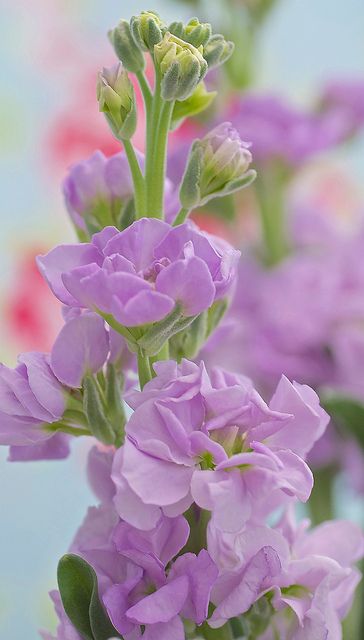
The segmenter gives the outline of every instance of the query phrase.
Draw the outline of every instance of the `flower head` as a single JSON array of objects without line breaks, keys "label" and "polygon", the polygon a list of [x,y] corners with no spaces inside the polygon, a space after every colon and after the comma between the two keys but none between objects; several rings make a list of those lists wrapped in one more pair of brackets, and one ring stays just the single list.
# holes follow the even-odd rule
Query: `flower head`
[{"label": "flower head", "polygon": [[156,377],[146,385],[142,393],[129,395],[128,401],[135,410],[126,427],[127,438],[124,447],[115,454],[112,477],[117,487],[116,504],[121,516],[141,528],[152,527],[162,513],[169,515],[183,513],[194,501],[201,508],[211,512],[214,525],[226,531],[237,531],[252,517],[258,518],[271,512],[278,505],[294,497],[304,501],[308,499],[312,486],[312,475],[303,458],[323,432],[329,419],[320,407],[317,396],[313,391],[299,385],[293,385],[283,377],[269,407],[255,390],[249,380],[218,370],[209,378],[203,366],[183,360],[179,367],[171,361],[155,364]]},{"label": "flower head", "polygon": [[154,219],[140,219],[120,233],[113,227],[107,227],[101,232],[93,236],[92,242],[79,245],[63,245],[38,258],[38,265],[56,296],[66,305],[99,311],[106,317],[110,316],[123,326],[132,327],[153,323],[162,320],[178,306],[184,317],[193,317],[211,306],[214,301],[227,295],[232,287],[239,253],[223,242],[199,231],[194,226],[186,224],[173,228],[167,223]]}]

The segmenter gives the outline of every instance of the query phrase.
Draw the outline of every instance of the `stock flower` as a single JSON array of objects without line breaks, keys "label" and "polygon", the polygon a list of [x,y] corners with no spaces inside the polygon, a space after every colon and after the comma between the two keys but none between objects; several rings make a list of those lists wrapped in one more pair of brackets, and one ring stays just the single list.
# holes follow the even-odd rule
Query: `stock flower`
[{"label": "stock flower", "polygon": [[310,640],[314,637],[341,639],[341,621],[349,609],[360,574],[354,566],[355,562],[362,557],[364,550],[364,539],[360,528],[352,523],[344,521],[325,522],[311,531],[307,531],[308,521],[296,526],[292,508],[288,508],[276,527],[271,528],[263,524],[256,525],[248,523],[245,529],[237,534],[228,534],[217,529],[210,523],[208,529],[208,551],[219,567],[220,574],[212,590],[211,599],[216,607],[208,623],[214,628],[222,626],[227,620],[246,613],[252,605],[267,598],[267,624],[260,630],[259,638],[273,640],[276,631],[280,633],[280,638],[296,640]]},{"label": "stock flower", "polygon": [[[211,589],[217,577],[217,568],[205,549],[198,554],[186,553],[173,560],[186,544],[189,534],[189,525],[183,517],[169,518],[162,517],[151,531],[141,531],[120,520],[111,503],[112,491],[109,486],[105,491],[109,478],[110,452],[93,449],[89,461],[89,475],[92,479],[92,484],[102,501],[99,506],[90,508],[69,550],[80,556],[92,566],[97,574],[99,592],[113,625],[126,638],[141,638],[141,626],[145,627],[143,636],[152,640],[172,637],[178,640],[184,640],[185,635],[182,617],[199,624],[206,620]],[[56,591],[52,595],[59,617],[58,640],[65,640],[68,629],[67,621]],[[42,635],[47,640],[52,636]],[[79,640],[76,632],[73,638]]]},{"label": "stock flower", "polygon": [[324,89],[321,99],[321,106],[326,112],[333,113],[342,118],[343,127],[346,127],[346,134],[348,138],[364,126],[364,83],[362,79],[356,79],[350,80],[338,79],[329,83]]},{"label": "stock flower", "polygon": [[[109,224],[121,227],[123,208],[132,200],[134,191],[132,179],[128,162],[125,153],[118,153],[108,158],[100,151],[96,151],[93,155],[85,160],[71,166],[68,174],[63,183],[63,192],[67,210],[76,228],[86,232],[91,229],[95,231]],[[166,179],[165,186],[165,207],[167,220],[171,221],[177,212],[178,206],[178,199],[177,194],[170,180]],[[144,155],[137,151],[137,156],[140,166],[144,167]]]},{"label": "stock flower", "polygon": [[172,362],[157,363],[155,367],[156,377],[144,387],[143,392],[130,394],[126,400],[135,410],[126,427],[127,438],[124,447],[115,453],[112,476],[117,489],[115,503],[121,517],[141,528],[150,529],[162,513],[169,516],[183,513],[195,501],[201,508],[212,512],[212,519],[216,526],[228,531],[239,531],[252,516],[260,518],[294,496],[304,501],[308,499],[312,486],[312,475],[303,458],[323,432],[328,420],[327,414],[320,408],[317,396],[312,390],[301,385],[293,385],[283,377],[268,407],[247,379],[217,370],[209,378],[203,366],[183,360],[180,366]]},{"label": "stock flower", "polygon": [[59,436],[46,428],[61,419],[66,408],[66,392],[51,370],[48,355],[41,353],[34,352],[19,355],[18,364],[13,370],[1,364],[0,371],[0,444],[10,446],[10,459],[15,460],[28,459],[29,455],[35,459],[43,456],[49,458],[65,457],[68,453],[67,437],[63,435]]},{"label": "stock flower", "polygon": [[[353,523],[340,520],[325,522],[311,531],[306,531],[307,523],[297,528],[289,511],[277,527],[289,543],[290,555],[277,582],[272,603],[277,612],[274,617],[274,628],[280,631],[281,637],[296,640],[310,640],[314,638],[329,638],[333,640],[342,640],[342,620],[347,614],[351,606],[355,590],[361,576],[354,564],[364,555],[364,541],[362,531]],[[261,640],[273,640],[274,635],[271,625]]]},{"label": "stock flower", "polygon": [[54,344],[50,354],[34,352],[22,354],[18,357],[18,366],[14,369],[0,365],[0,445],[10,445],[9,460],[14,461],[63,458],[69,454],[69,436],[62,432],[62,428],[71,435],[73,428],[82,427],[84,418],[80,388],[85,375],[98,372],[106,362],[113,363],[125,372],[132,366],[125,342],[122,337],[106,330],[104,320],[95,314],[87,312],[82,314],[76,309],[69,315]]},{"label": "stock flower", "polygon": [[242,138],[247,137],[251,142],[255,160],[259,163],[267,161],[282,161],[289,166],[300,166],[312,157],[335,146],[345,138],[347,133],[347,127],[342,117],[334,112],[320,113],[302,111],[274,96],[248,94],[232,105],[228,111],[228,116],[238,131]]},{"label": "stock flower", "polygon": [[183,316],[194,316],[209,308],[214,301],[227,295],[234,282],[235,269],[239,253],[226,243],[201,232],[188,223],[174,228],[163,221],[145,218],[137,221],[120,233],[113,227],[107,227],[101,232],[93,236],[91,243],[58,246],[47,254],[38,258],[39,268],[56,296],[66,305],[91,309],[110,316],[126,328],[155,322],[164,318],[179,304]]}]

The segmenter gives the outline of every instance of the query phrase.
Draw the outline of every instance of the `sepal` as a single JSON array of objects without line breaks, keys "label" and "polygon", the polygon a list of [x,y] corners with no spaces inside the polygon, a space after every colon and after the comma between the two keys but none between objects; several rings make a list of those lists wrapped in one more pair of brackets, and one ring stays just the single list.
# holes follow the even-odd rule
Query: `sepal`
[{"label": "sepal", "polygon": [[107,408],[105,399],[104,399],[102,390],[93,375],[86,375],[83,381],[83,405],[84,411],[87,417],[89,428],[92,434],[103,444],[110,445],[114,444],[115,440],[115,436],[114,431],[107,416]]}]

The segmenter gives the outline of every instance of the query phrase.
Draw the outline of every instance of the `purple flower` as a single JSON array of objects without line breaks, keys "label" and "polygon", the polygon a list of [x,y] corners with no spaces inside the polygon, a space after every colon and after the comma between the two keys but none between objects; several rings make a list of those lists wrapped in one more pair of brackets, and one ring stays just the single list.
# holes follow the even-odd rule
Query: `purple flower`
[{"label": "purple flower", "polygon": [[[288,513],[278,528],[290,543],[290,558],[283,571],[278,582],[279,588],[271,602],[278,612],[276,616],[279,624],[283,623],[283,628],[287,628],[287,619],[282,612],[282,605],[293,611],[294,615],[289,624],[291,636],[294,640],[310,640],[314,637],[340,640],[342,636],[341,620],[345,617],[350,608],[356,586],[360,580],[360,573],[353,565],[363,556],[364,550],[363,534],[359,527],[347,521],[328,521],[306,533],[304,524],[297,528]],[[263,636],[266,640],[271,637],[269,633]]]},{"label": "purple flower", "polygon": [[227,295],[233,284],[239,252],[223,241],[201,232],[189,223],[174,228],[159,220],[146,218],[137,221],[120,233],[113,227],[107,227],[101,232],[93,236],[91,243],[58,246],[46,255],[38,257],[39,268],[56,296],[66,305],[90,309],[112,317],[117,322],[129,328],[159,321],[169,314],[178,303],[184,316],[194,316],[209,308],[214,301]]},{"label": "purple flower", "polygon": [[256,162],[283,160],[288,166],[299,166],[312,157],[332,147],[342,141],[347,135],[347,126],[340,115],[329,111],[323,114],[312,112],[307,113],[296,108],[274,96],[250,94],[244,97],[233,105],[227,115],[243,139],[249,139],[252,143],[252,150]]},{"label": "purple flower", "polygon": [[266,640],[275,638],[273,629],[279,630],[282,638],[287,637],[297,640],[307,640],[330,637],[337,640],[341,638],[341,621],[348,611],[360,574],[352,565],[363,556],[364,548],[363,534],[356,525],[343,521],[327,522],[307,533],[307,522],[297,526],[290,508],[276,528],[248,523],[245,529],[237,534],[222,533],[210,523],[208,531],[208,548],[211,556],[219,566],[220,574],[212,590],[211,599],[216,606],[209,623],[213,627],[220,627],[231,618],[246,613],[253,604],[269,593],[273,620],[262,637]]},{"label": "purple flower", "polygon": [[55,434],[47,427],[61,419],[66,408],[67,393],[55,376],[51,369],[48,355],[41,353],[34,352],[19,355],[18,360],[18,365],[13,369],[0,364],[0,445],[10,445],[10,460],[19,460],[33,459],[65,457],[68,453],[67,436]]},{"label": "purple flower", "polygon": [[[131,355],[127,350],[125,340],[113,331],[107,332],[103,318],[89,312],[81,313],[77,308],[74,313],[68,315],[68,320],[58,335],[50,355],[36,352],[20,355],[15,370],[0,364],[0,444],[10,446],[9,461],[17,461],[65,458],[69,453],[69,435],[62,433],[62,429],[71,434],[74,427],[87,428],[86,417],[83,413],[82,396],[80,389],[85,375],[99,372],[107,361],[112,363],[127,374],[131,365]],[[128,385],[132,379],[128,374]]]},{"label": "purple flower", "polygon": [[362,78],[349,80],[340,79],[330,82],[325,88],[321,99],[323,108],[330,113],[335,113],[339,119],[340,116],[347,129],[347,137],[351,135],[364,125],[364,82]]},{"label": "purple flower", "polygon": [[[91,157],[73,165],[63,183],[63,192],[68,213],[76,227],[85,233],[92,227],[95,231],[109,224],[119,226],[121,209],[133,196],[133,184],[128,162],[124,153],[119,153],[108,158],[100,151],[96,151]],[[168,221],[173,220],[178,210],[178,195],[170,180],[166,180],[165,189],[166,193],[165,208]],[[137,151],[137,157],[142,168],[144,164],[144,155]]]},{"label": "purple flower", "polygon": [[278,505],[294,496],[304,501],[308,499],[312,486],[312,475],[303,458],[323,432],[328,422],[328,416],[320,407],[316,394],[309,388],[291,384],[286,378],[282,379],[268,407],[248,379],[216,370],[209,378],[203,365],[182,361],[181,365],[171,362],[156,363],[156,377],[144,387],[143,392],[129,394],[128,402],[135,410],[126,427],[127,438],[124,447],[115,453],[112,475],[116,488],[115,505],[121,517],[142,529],[151,529],[162,514],[174,516],[185,511],[195,501],[199,507],[212,512],[212,518],[216,525],[227,531],[238,531],[253,514],[257,519],[270,512]]}]

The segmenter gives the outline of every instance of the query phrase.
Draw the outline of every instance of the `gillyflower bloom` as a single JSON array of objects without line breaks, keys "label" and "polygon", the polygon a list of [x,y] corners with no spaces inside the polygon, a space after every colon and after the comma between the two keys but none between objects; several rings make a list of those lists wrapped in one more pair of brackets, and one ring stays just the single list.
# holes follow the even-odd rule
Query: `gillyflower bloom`
[{"label": "gillyflower bloom", "polygon": [[156,522],[162,513],[170,516],[182,513],[194,502],[201,508],[211,512],[214,523],[225,531],[239,531],[252,516],[258,519],[265,516],[280,504],[294,496],[305,502],[310,494],[313,482],[312,475],[303,458],[323,432],[329,417],[320,407],[317,395],[308,387],[291,383],[283,377],[268,407],[247,379],[217,370],[209,379],[204,367],[185,360],[180,366],[172,362],[156,363],[156,377],[146,385],[143,392],[131,394],[127,401],[135,410],[126,427],[127,438],[124,447],[115,454],[112,477],[117,487],[115,503],[120,515],[135,526],[148,529]]},{"label": "gillyflower bloom", "polygon": [[[132,179],[128,162],[125,153],[118,153],[108,158],[100,151],[96,151],[88,158],[71,166],[70,170],[63,183],[63,193],[68,213],[76,228],[88,236],[109,224],[114,225],[119,228],[123,228],[123,212],[132,199],[134,191]],[[178,210],[178,196],[171,181],[166,178],[165,185],[165,208],[167,221],[172,221]],[[144,155],[137,151],[137,157],[142,168],[144,164]]]},{"label": "gillyflower bloom", "polygon": [[[174,518],[162,517],[153,529],[147,532],[139,530],[120,520],[112,505],[113,490],[109,475],[112,452],[93,449],[90,456],[89,473],[93,486],[102,503],[90,509],[71,546],[70,551],[80,556],[92,566],[97,576],[99,593],[114,626],[126,640],[143,637],[150,640],[185,640],[184,620],[198,625],[207,620],[211,589],[217,577],[218,569],[205,549],[197,555],[190,553],[183,554],[174,560],[185,545],[189,536],[188,522],[181,516]],[[57,612],[60,618],[57,640],[65,640],[67,631],[74,629],[69,627],[57,594],[53,593],[52,597],[57,606]],[[52,637],[45,633],[44,638],[48,639]],[[78,640],[78,633],[73,636]]]},{"label": "gillyflower bloom", "polygon": [[121,233],[115,227],[107,227],[101,232],[94,235],[90,243],[58,246],[46,255],[38,257],[38,266],[54,293],[65,305],[93,310],[126,327],[134,327],[160,321],[174,310],[179,310],[181,316],[188,317],[197,315],[211,306],[214,301],[227,295],[234,283],[236,266],[240,254],[224,241],[199,231],[194,225],[186,224],[174,228],[165,222],[155,219],[144,218],[135,222]]},{"label": "gillyflower bloom", "polygon": [[295,523],[293,508],[288,508],[277,527],[271,528],[263,524],[256,525],[248,523],[245,529],[237,534],[227,534],[215,528],[211,521],[208,528],[208,551],[219,567],[220,575],[213,588],[211,598],[216,607],[209,621],[210,627],[219,628],[229,619],[243,615],[249,629],[251,608],[255,604],[261,604],[261,610],[265,610],[266,619],[260,619],[259,628],[254,634],[263,640],[273,640],[278,635],[283,640],[310,640],[314,638],[339,640],[341,636],[341,621],[350,607],[355,589],[360,579],[360,573],[353,565],[362,557],[364,550],[364,539],[360,528],[352,523],[344,521],[329,521],[307,532],[309,524],[306,520],[299,525]]},{"label": "gillyflower bloom", "polygon": [[84,375],[98,372],[106,362],[119,362],[125,355],[126,344],[119,335],[115,336],[107,331],[103,320],[95,314],[87,312],[80,315],[78,309],[68,320],[60,332],[50,354],[35,352],[21,354],[18,358],[18,365],[13,369],[0,364],[0,444],[10,446],[10,461],[62,458],[69,454],[69,435],[83,433],[88,433],[83,412],[81,388]]}]

